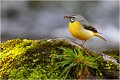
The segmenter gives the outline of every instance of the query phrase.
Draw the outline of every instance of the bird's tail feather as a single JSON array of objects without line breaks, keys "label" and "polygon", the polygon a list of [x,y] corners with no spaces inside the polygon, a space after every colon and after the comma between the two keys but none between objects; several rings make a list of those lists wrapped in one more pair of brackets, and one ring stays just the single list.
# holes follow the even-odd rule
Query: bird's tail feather
[{"label": "bird's tail feather", "polygon": [[97,37],[102,39],[103,40],[108,41],[106,39],[99,35],[94,35]]}]

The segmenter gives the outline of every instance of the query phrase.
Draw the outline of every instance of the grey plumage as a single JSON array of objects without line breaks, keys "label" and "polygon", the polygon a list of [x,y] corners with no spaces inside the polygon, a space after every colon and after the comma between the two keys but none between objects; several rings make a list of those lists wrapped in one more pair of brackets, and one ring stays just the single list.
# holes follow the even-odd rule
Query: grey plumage
[{"label": "grey plumage", "polygon": [[82,24],[87,26],[91,26],[91,22],[90,24],[85,18],[80,15],[76,14],[75,14],[71,16],[76,17],[74,18]]}]

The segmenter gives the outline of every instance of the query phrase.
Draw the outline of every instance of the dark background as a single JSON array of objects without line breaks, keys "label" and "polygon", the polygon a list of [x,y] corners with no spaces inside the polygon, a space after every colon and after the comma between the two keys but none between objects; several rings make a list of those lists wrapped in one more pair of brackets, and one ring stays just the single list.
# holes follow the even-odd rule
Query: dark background
[{"label": "dark background", "polygon": [[68,30],[68,27],[67,27],[69,20],[63,18],[65,15],[80,14],[93,24],[93,25],[98,31],[102,33],[101,36],[102,36],[109,41],[106,42],[96,37],[94,37],[86,42],[84,46],[89,49],[93,50],[99,50],[114,49],[118,49],[119,47],[119,2],[117,1],[2,1],[1,4],[1,31],[1,42],[4,42],[8,40],[9,39],[17,38],[26,39],[38,39],[60,37],[69,38],[72,40],[78,42],[76,43],[81,43],[81,41],[76,39],[72,37]]}]

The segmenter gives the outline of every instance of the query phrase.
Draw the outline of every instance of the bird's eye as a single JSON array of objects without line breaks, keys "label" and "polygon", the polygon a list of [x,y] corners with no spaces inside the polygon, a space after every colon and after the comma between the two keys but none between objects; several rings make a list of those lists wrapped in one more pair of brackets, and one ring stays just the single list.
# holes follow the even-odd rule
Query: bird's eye
[{"label": "bird's eye", "polygon": [[74,22],[75,21],[75,17],[73,15],[70,19],[71,22]]},{"label": "bird's eye", "polygon": [[73,16],[70,18],[73,20],[75,20],[75,17]]},{"label": "bird's eye", "polygon": [[74,17],[70,17],[74,19],[76,17],[72,16]]}]

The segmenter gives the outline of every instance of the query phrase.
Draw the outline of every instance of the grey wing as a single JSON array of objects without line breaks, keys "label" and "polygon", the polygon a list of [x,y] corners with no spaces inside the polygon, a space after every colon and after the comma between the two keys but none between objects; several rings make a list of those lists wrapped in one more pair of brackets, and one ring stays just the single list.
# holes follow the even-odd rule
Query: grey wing
[{"label": "grey wing", "polygon": [[79,22],[83,25],[85,29],[90,30],[90,31],[98,33],[98,31],[93,27],[91,26],[93,25],[86,20],[84,20],[86,19],[81,16],[78,17],[80,18],[77,18]]},{"label": "grey wing", "polygon": [[83,22],[85,21],[81,22],[81,23],[84,27],[86,29],[97,33],[99,32],[95,29],[97,28],[92,27],[90,23],[88,22]]},{"label": "grey wing", "polygon": [[98,32],[94,27],[90,26],[88,26],[84,25],[84,28],[93,32],[99,33]]}]

